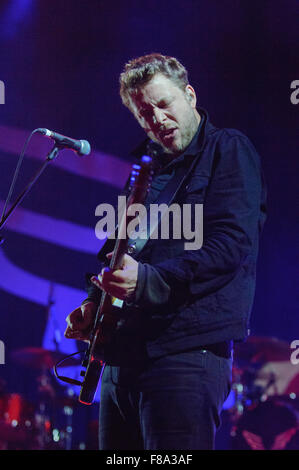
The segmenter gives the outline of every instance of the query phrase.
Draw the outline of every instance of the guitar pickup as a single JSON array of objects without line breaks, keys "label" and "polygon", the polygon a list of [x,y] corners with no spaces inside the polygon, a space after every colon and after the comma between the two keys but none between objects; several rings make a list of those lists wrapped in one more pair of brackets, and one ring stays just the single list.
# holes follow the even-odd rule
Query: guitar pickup
[{"label": "guitar pickup", "polygon": [[114,298],[113,297],[112,302],[113,307],[122,308],[123,306],[124,301],[120,299],[116,298]]}]

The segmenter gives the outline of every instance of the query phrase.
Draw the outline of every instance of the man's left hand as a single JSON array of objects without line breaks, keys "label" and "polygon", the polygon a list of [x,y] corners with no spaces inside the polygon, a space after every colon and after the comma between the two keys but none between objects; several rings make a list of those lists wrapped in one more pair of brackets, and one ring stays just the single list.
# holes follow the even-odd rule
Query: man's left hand
[{"label": "man's left hand", "polygon": [[[125,254],[122,259],[122,263],[119,269],[113,271],[108,267],[104,268],[98,276],[93,276],[91,280],[93,284],[113,297],[115,297],[121,300],[129,300],[134,294],[136,289],[138,273],[138,262],[129,255]],[[113,253],[108,253],[106,258],[111,259]]]}]

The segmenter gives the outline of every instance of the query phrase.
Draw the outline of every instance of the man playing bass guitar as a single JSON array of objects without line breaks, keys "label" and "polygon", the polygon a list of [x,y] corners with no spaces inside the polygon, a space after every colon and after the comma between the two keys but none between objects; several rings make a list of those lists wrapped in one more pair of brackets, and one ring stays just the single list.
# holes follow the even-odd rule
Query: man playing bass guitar
[{"label": "man playing bass guitar", "polygon": [[[88,339],[88,333],[103,292],[124,302],[120,320],[111,341],[104,348],[104,368],[101,380],[99,431],[100,449],[119,450],[181,450],[214,449],[215,431],[219,426],[222,406],[230,390],[233,341],[243,341],[248,336],[249,320],[254,297],[256,265],[260,233],[265,220],[265,191],[259,157],[253,145],[244,134],[234,129],[218,129],[211,123],[207,112],[198,106],[196,92],[189,82],[186,69],[176,58],[154,53],[129,61],[120,77],[120,93],[123,103],[132,113],[147,135],[144,146],[140,148],[140,156],[151,151],[158,167],[145,203],[146,207],[161,201],[178,204],[181,209],[188,204],[193,222],[196,204],[203,207],[202,227],[195,226],[193,230],[203,230],[203,243],[198,249],[186,249],[184,236],[164,238],[160,236],[148,239],[141,250],[125,254],[116,270],[106,267],[89,279],[88,296],[79,308],[67,317],[66,337],[76,339]],[[98,256],[100,260],[111,259],[113,248],[108,242]],[[177,190],[173,189],[177,180]]]}]

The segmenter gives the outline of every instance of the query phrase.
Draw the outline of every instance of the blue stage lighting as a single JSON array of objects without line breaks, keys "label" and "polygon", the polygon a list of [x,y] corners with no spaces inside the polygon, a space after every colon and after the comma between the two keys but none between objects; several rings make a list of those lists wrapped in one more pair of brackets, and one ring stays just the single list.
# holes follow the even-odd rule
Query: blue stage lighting
[{"label": "blue stage lighting", "polygon": [[25,24],[29,22],[32,12],[33,7],[35,3],[35,0],[12,0],[4,11],[0,19],[0,26],[1,24],[0,33],[0,37],[5,38],[13,38],[17,33],[20,27]]}]

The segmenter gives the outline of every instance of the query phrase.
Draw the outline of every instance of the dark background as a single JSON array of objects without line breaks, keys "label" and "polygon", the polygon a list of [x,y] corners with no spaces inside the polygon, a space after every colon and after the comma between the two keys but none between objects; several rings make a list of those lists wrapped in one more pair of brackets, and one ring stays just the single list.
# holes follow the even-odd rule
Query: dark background
[{"label": "dark background", "polygon": [[[94,211],[99,202],[113,202],[126,176],[122,168],[129,169],[129,153],[144,137],[133,118],[121,103],[118,92],[118,78],[126,61],[145,53],[158,52],[176,57],[188,68],[190,81],[197,93],[199,104],[208,110],[211,120],[216,126],[237,128],[249,136],[260,153],[268,188],[268,218],[261,241],[255,302],[252,314],[252,334],[258,336],[273,336],[289,342],[299,337],[298,307],[296,233],[296,194],[298,173],[297,146],[299,105],[291,104],[291,82],[299,78],[297,53],[298,35],[298,1],[242,0],[131,0],[127,1],[81,0],[0,0],[0,78],[5,84],[5,104],[0,106],[0,200],[5,200],[17,161],[25,140],[34,128],[45,127],[70,136],[89,140],[95,154],[77,163],[75,153],[66,151],[46,171],[22,204],[22,209],[51,218],[52,222],[67,222],[93,230],[96,222]],[[77,300],[84,288],[83,272],[96,269],[94,253],[71,249],[67,241],[73,235],[58,228],[57,236],[67,239],[62,245],[48,239],[41,221],[38,229],[25,232],[13,217],[5,230],[5,242],[1,248],[4,267],[0,266],[0,294],[1,298],[0,339],[5,343],[6,363],[0,369],[7,390],[24,394],[27,398],[36,400],[36,371],[22,366],[10,358],[17,348],[48,345],[59,335],[58,348],[67,353],[71,348],[62,338],[65,317],[77,304]],[[15,194],[39,167],[46,153],[31,157],[29,151],[22,167]],[[47,307],[47,286],[57,286],[52,318]],[[92,411],[80,410],[81,425],[96,414],[96,404]],[[62,299],[65,286],[68,298],[64,308]],[[89,159],[98,159],[96,172]],[[117,158],[111,166],[107,154]],[[49,327],[49,317],[55,320],[56,326]],[[85,161],[89,170],[82,176]],[[72,297],[70,288],[76,290],[76,296]]]}]

